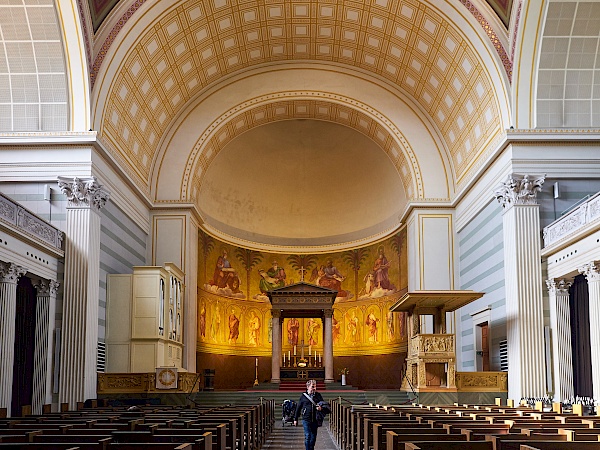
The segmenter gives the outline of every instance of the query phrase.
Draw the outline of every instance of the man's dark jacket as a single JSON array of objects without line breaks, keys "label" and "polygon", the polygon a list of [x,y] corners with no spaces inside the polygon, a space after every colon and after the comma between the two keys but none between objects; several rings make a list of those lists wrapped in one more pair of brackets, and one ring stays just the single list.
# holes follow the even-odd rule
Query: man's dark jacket
[{"label": "man's dark jacket", "polygon": [[[304,394],[302,394],[297,404],[296,410],[293,419],[297,421],[299,416],[302,416],[303,421],[311,423],[317,421],[316,416],[316,408]],[[322,396],[319,392],[315,392],[312,398],[315,404],[324,401]]]}]

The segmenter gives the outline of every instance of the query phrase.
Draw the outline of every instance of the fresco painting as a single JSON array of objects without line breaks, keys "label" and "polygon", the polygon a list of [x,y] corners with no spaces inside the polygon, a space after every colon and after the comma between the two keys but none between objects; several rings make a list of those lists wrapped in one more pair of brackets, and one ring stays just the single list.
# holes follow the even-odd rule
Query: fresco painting
[{"label": "fresco painting", "polygon": [[[277,254],[241,248],[220,241],[202,232],[199,238],[199,252],[202,257],[198,270],[198,346],[200,350],[235,354],[245,348],[259,354],[270,354],[273,335],[273,320],[267,293],[271,290],[301,282],[310,283],[338,291],[332,319],[332,338],[335,354],[351,354],[357,350],[384,353],[399,350],[398,344],[406,340],[404,313],[391,313],[389,309],[407,290],[406,231],[402,230],[395,235],[383,241],[361,248],[334,253],[313,255]],[[291,352],[294,346],[310,346],[312,350],[322,352],[323,326],[321,319],[293,318],[282,322],[282,347],[284,352]]]}]

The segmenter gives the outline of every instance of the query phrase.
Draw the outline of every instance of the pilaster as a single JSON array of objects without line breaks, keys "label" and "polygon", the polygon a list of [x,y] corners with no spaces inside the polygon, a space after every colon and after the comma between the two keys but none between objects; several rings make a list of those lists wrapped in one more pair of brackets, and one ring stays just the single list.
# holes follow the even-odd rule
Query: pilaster
[{"label": "pilaster", "polygon": [[596,399],[600,398],[600,261],[594,261],[583,265],[577,270],[586,277],[588,283],[589,301],[589,316],[590,338],[592,375],[593,397]]},{"label": "pilaster", "polygon": [[545,378],[542,283],[539,208],[536,197],[544,181],[544,176],[532,179],[525,175],[521,177],[511,176],[496,189],[495,196],[503,207],[504,266],[505,276],[508,354],[508,391],[509,398],[519,399],[523,397],[541,397],[546,395]]},{"label": "pilaster", "polygon": [[41,280],[33,284],[37,291],[36,308],[36,322],[35,339],[34,362],[32,406],[32,414],[42,414],[42,405],[52,403],[52,350],[54,322],[56,303],[56,296],[59,286],[58,282],[50,280]]},{"label": "pilaster", "polygon": [[334,381],[333,366],[333,351],[332,328],[332,322],[333,310],[327,308],[324,312],[324,349],[323,362],[325,369],[325,383],[331,383]]},{"label": "pilaster", "polygon": [[280,383],[280,370],[282,347],[282,340],[281,319],[280,321],[281,312],[275,308],[271,311],[273,320],[272,327],[273,332],[272,347],[272,370],[271,383]]},{"label": "pilaster", "polygon": [[96,371],[98,324],[100,234],[100,218],[99,211],[109,199],[109,193],[92,177],[83,179],[59,177],[59,187],[68,200],[66,230],[64,284],[59,391],[59,403],[69,403],[70,409],[75,409],[77,402],[96,397],[97,376]]},{"label": "pilaster", "polygon": [[554,400],[558,402],[563,400],[572,398],[574,394],[573,377],[570,313],[569,298],[569,288],[572,283],[564,280],[548,279],[546,282],[549,294],[550,312],[550,321],[552,333],[552,352],[554,387]]},{"label": "pilaster", "polygon": [[16,298],[16,291],[18,279],[28,271],[24,268],[13,263],[0,262],[0,408],[6,408],[8,417],[11,417],[11,408],[13,381],[14,350],[15,338]]}]

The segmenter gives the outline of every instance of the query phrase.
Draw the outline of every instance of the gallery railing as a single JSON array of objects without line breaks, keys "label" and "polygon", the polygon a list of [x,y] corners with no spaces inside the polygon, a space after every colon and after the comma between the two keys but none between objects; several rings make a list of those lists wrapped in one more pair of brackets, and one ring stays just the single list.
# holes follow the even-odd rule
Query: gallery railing
[{"label": "gallery railing", "polygon": [[572,210],[543,229],[543,234],[544,248],[564,238],[576,233],[592,222],[600,219],[600,192],[599,192]]}]

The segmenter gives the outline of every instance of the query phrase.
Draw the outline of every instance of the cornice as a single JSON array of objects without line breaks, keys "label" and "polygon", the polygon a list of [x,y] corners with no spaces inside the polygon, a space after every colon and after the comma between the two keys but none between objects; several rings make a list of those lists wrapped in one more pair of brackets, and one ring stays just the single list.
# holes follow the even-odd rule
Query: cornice
[{"label": "cornice", "polygon": [[10,145],[29,146],[33,144],[54,145],[64,145],[91,144],[95,143],[97,139],[97,132],[92,131],[88,132],[33,132],[11,133],[0,133],[0,146]]}]

